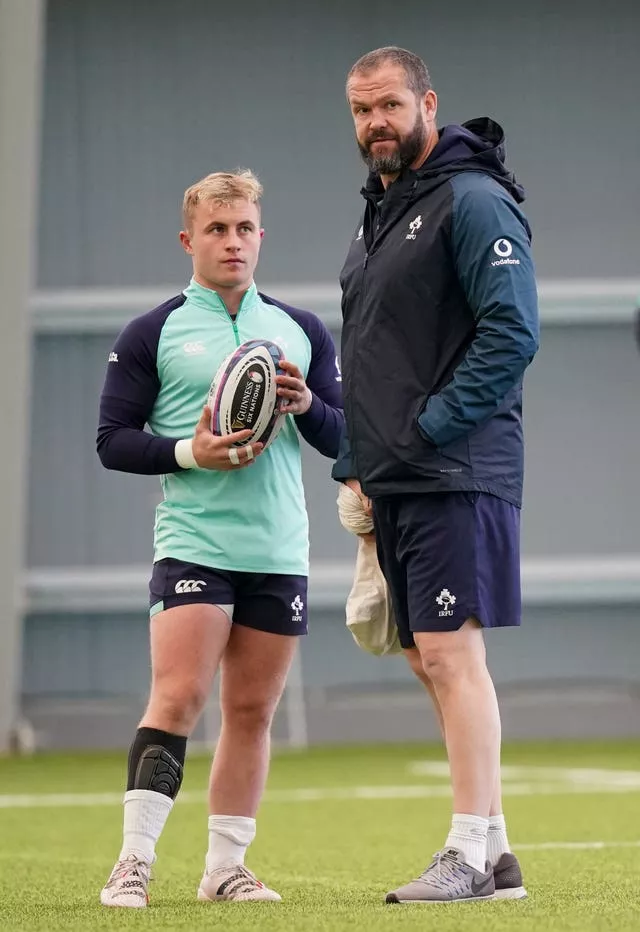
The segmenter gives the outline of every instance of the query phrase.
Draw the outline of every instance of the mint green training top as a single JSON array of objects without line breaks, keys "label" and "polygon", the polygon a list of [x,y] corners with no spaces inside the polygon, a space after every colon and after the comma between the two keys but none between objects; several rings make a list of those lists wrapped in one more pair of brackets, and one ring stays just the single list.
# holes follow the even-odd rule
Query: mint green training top
[{"label": "mint green training top", "polygon": [[[235,319],[229,314],[219,294],[192,281],[183,293],[131,322],[118,337],[109,358],[101,400],[97,450],[105,467],[135,473],[160,474],[164,496],[155,513],[154,560],[170,557],[203,566],[235,571],[303,575],[308,574],[308,521],[302,480],[299,434],[325,455],[335,459],[343,427],[340,374],[332,338],[324,324],[313,313],[293,308],[258,293],[254,284],[246,291]],[[270,339],[281,347],[284,357],[299,366],[312,393],[312,406],[303,416],[288,416],[277,438],[249,469],[226,471],[180,468],[175,459],[175,441],[192,436],[218,365],[240,344],[252,339]]]}]

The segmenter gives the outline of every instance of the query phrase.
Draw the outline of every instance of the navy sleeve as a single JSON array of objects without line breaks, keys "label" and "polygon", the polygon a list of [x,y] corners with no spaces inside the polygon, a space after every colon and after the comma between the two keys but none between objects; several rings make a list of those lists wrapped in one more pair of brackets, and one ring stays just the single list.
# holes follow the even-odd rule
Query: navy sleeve
[{"label": "navy sleeve", "polygon": [[267,296],[261,295],[264,300],[279,307],[291,316],[302,328],[308,336],[311,346],[311,360],[306,379],[306,383],[312,394],[312,402],[308,411],[304,414],[295,417],[296,425],[306,441],[323,455],[333,458],[337,456],[344,424],[344,417],[342,408],[341,375],[334,344],[330,332],[320,319],[309,311],[305,311],[282,304]]},{"label": "navy sleeve", "polygon": [[341,386],[342,379],[332,337],[325,325],[317,318],[313,318],[313,324],[307,332],[312,344],[312,356],[306,382],[312,394],[312,402],[308,411],[304,414],[296,416],[295,420],[300,433],[314,448],[327,457],[336,458],[344,425]]},{"label": "navy sleeve", "polygon": [[452,380],[440,391],[429,398],[418,422],[422,433],[437,446],[443,446],[466,434],[494,414],[512,388],[518,384],[539,346],[539,325],[536,283],[527,222],[515,202],[496,181],[473,173],[465,173],[453,179],[454,197],[451,236],[457,275],[476,320],[476,332],[464,359],[454,372]]},{"label": "navy sleeve", "polygon": [[356,478],[355,470],[351,455],[351,448],[345,423],[339,445],[338,454],[332,470],[332,478],[337,481],[343,481]]},{"label": "navy sleeve", "polygon": [[132,321],[118,337],[109,358],[104,386],[101,396],[97,444],[98,455],[105,468],[139,474],[154,475],[182,471],[175,459],[175,438],[155,437],[144,429],[153,408],[160,386],[156,365],[157,348],[163,324],[170,313],[184,302],[184,296],[179,296],[161,307]]}]

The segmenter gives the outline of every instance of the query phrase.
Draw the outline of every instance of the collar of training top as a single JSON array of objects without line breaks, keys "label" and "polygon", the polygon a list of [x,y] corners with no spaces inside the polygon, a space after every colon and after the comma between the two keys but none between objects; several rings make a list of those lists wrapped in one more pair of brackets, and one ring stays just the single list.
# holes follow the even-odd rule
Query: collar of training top
[{"label": "collar of training top", "polygon": [[[192,278],[188,286],[184,289],[183,293],[190,302],[210,310],[218,311],[228,313],[226,306],[223,300],[215,290],[207,288],[201,285]],[[252,283],[243,296],[240,307],[244,311],[245,311],[256,305],[260,300],[255,283]]]}]

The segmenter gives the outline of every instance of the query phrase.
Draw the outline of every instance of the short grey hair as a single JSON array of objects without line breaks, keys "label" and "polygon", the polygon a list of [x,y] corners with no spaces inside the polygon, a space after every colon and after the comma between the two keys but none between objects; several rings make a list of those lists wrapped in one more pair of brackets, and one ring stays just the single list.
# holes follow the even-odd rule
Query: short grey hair
[{"label": "short grey hair", "polygon": [[349,72],[347,79],[347,92],[349,82],[354,75],[361,73],[368,73],[387,63],[398,65],[403,68],[407,79],[407,85],[417,97],[423,97],[432,87],[430,75],[425,62],[417,55],[405,49],[395,46],[389,46],[376,49],[367,53],[357,60]]}]

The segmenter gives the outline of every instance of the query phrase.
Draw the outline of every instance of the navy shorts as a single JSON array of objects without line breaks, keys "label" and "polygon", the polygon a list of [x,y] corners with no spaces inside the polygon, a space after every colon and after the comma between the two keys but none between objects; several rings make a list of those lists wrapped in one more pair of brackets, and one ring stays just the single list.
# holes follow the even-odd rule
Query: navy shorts
[{"label": "navy shorts", "polygon": [[475,492],[448,492],[376,497],[372,502],[379,562],[389,587],[401,644],[405,648],[414,646],[413,632],[440,632],[457,630],[468,618],[475,618],[485,627],[517,626],[521,621],[520,563],[519,557],[520,511],[517,507],[490,494]]},{"label": "navy shorts", "polygon": [[265,574],[230,571],[210,568],[167,557],[154,564],[150,586],[150,615],[177,606],[202,603],[232,607],[232,623],[271,633],[294,636],[307,634],[307,577],[282,574]]}]

